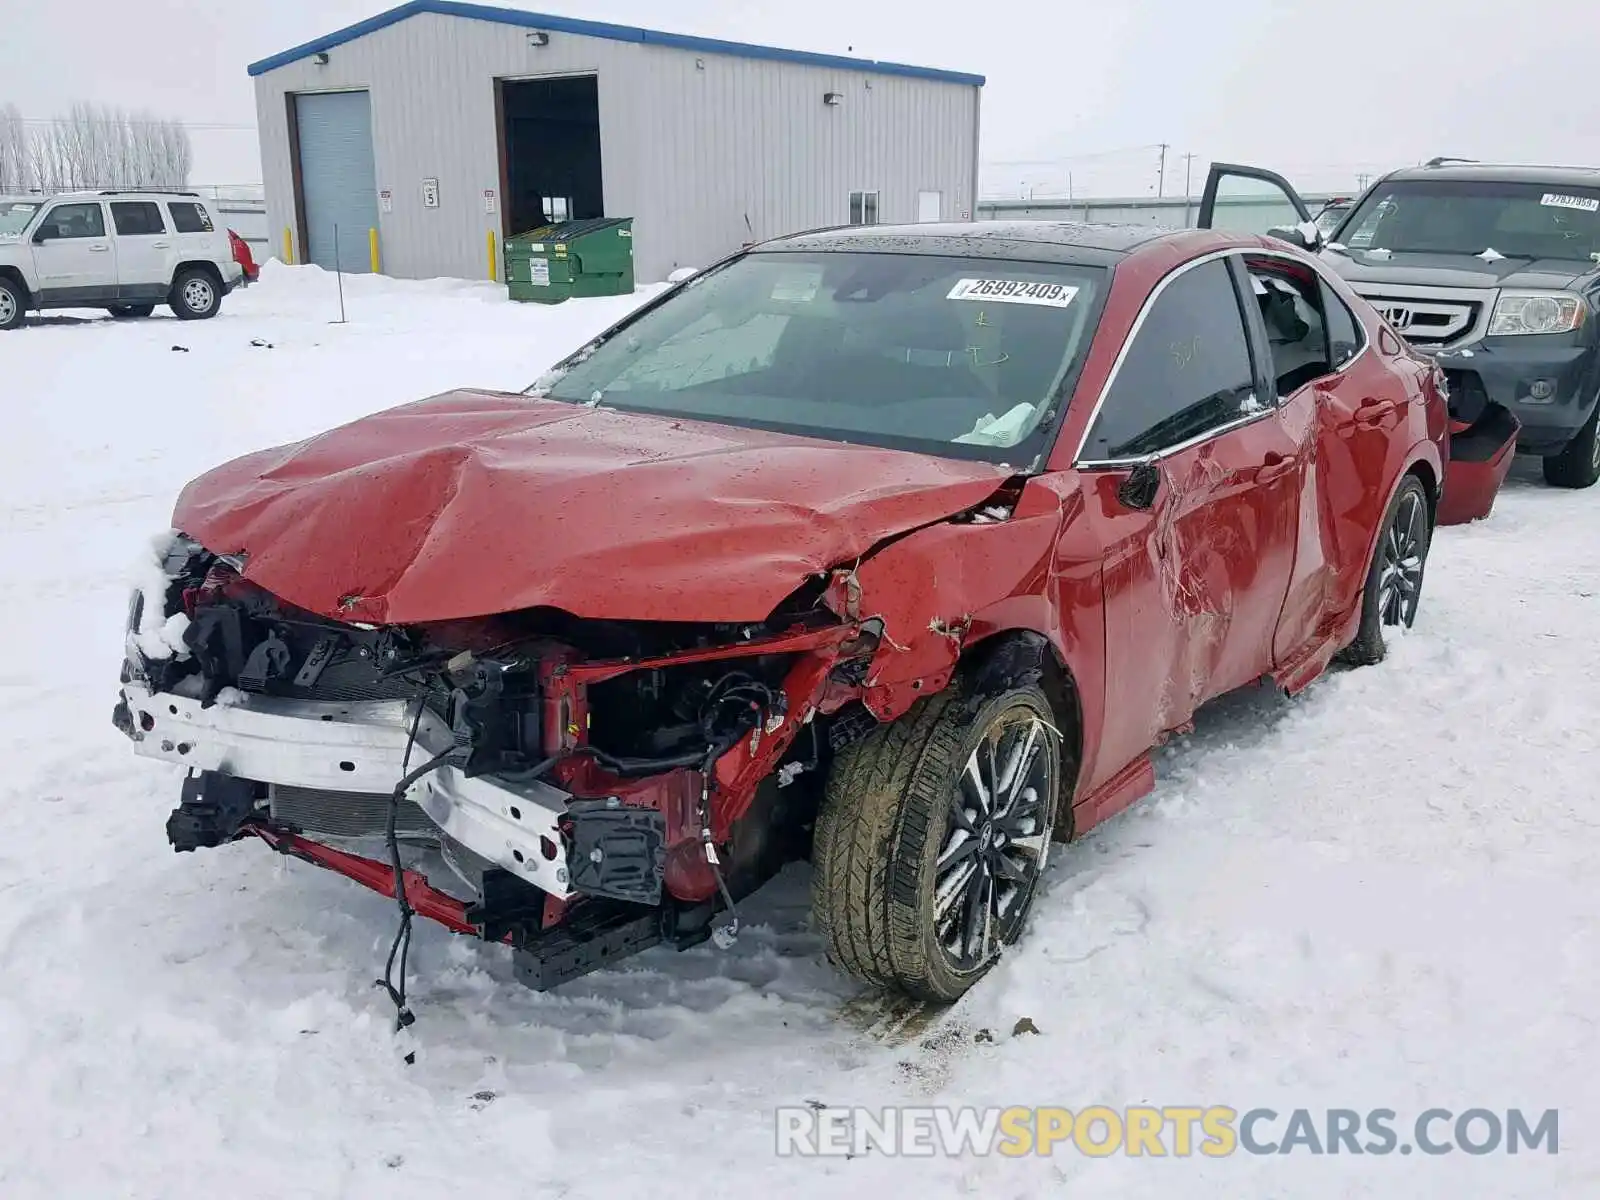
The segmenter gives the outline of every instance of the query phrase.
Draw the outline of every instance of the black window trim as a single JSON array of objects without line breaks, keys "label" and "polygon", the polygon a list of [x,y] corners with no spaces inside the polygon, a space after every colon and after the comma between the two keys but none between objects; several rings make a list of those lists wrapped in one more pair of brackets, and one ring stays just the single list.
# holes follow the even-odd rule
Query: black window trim
[{"label": "black window trim", "polygon": [[[1120,349],[1086,422],[1073,458],[1072,469],[1084,471],[1123,470],[1142,463],[1158,461],[1275,414],[1278,410],[1275,383],[1270,390],[1274,398],[1270,405],[1178,443],[1144,455],[1110,459],[1085,459],[1084,453],[1101,411],[1122,370],[1124,363],[1155,304],[1173,281],[1195,268],[1220,259],[1236,257],[1242,270],[1245,256],[1278,258],[1304,266],[1309,265],[1320,275],[1327,274],[1321,266],[1303,255],[1262,247],[1231,247],[1205,254],[1182,264],[1164,276],[1146,298]],[[1343,374],[1370,349],[1371,339],[1365,324],[1352,308],[1361,341],[1360,348],[1348,361],[1323,379]],[[1247,342],[1251,349],[1253,376],[1259,378],[1263,369],[1257,365],[1253,328],[1246,313],[1241,311]],[[1236,271],[1230,268],[1229,274],[1237,300],[1239,286]]]}]

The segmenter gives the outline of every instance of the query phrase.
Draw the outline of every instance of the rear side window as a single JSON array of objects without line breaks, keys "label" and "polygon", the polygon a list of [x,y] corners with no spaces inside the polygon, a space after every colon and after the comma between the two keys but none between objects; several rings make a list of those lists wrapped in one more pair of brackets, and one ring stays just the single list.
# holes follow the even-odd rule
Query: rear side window
[{"label": "rear side window", "polygon": [[214,228],[209,215],[205,208],[199,204],[187,202],[171,202],[168,206],[173,218],[175,230],[179,233],[212,233]]},{"label": "rear side window", "polygon": [[1082,450],[1081,459],[1091,462],[1137,457],[1174,447],[1259,410],[1252,363],[1237,294],[1226,261],[1219,258],[1178,274],[1155,301],[1137,332]]},{"label": "rear side window", "polygon": [[1363,341],[1359,323],[1344,302],[1325,281],[1320,281],[1322,306],[1326,321],[1331,363],[1335,371],[1347,364],[1359,353]]},{"label": "rear side window", "polygon": [[116,232],[121,236],[158,235],[166,232],[158,204],[151,202],[114,202],[110,205]]}]

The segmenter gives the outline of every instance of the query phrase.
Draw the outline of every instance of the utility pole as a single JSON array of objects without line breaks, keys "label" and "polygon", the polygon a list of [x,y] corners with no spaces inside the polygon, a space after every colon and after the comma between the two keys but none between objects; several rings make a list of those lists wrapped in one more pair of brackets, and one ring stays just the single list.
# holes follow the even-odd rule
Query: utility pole
[{"label": "utility pole", "polygon": [[1194,156],[1193,152],[1186,152],[1183,156],[1185,164],[1185,196],[1184,227],[1189,227],[1192,192],[1191,187],[1191,169]]},{"label": "utility pole", "polygon": [[1365,190],[1371,177],[1370,174],[1362,173],[1357,176],[1358,191],[1363,191]]},{"label": "utility pole", "polygon": [[1158,171],[1158,198],[1164,197],[1164,185],[1165,163],[1166,155],[1170,145],[1162,142],[1159,146],[1160,153]]}]

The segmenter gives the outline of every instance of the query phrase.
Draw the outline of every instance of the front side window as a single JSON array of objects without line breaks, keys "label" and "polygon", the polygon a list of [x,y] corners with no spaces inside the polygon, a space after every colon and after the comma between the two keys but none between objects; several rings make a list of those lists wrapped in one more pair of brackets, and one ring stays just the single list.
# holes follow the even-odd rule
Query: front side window
[{"label": "front side window", "polygon": [[99,237],[105,236],[104,218],[101,205],[97,203],[59,204],[47,213],[39,229],[48,239],[69,239]]},{"label": "front side window", "polygon": [[1374,189],[1342,228],[1340,241],[1352,250],[1463,255],[1480,255],[1490,251],[1504,258],[1551,259],[1592,262],[1600,252],[1600,188],[1559,186],[1533,183],[1421,179],[1394,181]]},{"label": "front side window", "polygon": [[159,235],[166,232],[158,204],[151,202],[113,202],[111,206],[113,221],[118,234],[124,236]]},{"label": "front side window", "polygon": [[1137,331],[1086,440],[1080,458],[1089,463],[1141,457],[1178,446],[1262,409],[1255,391],[1252,364],[1236,290],[1225,260],[1217,259],[1180,271],[1154,301]]},{"label": "front side window", "polygon": [[213,231],[213,225],[206,209],[201,204],[186,202],[171,202],[168,206],[172,216],[176,232],[185,234],[200,233],[208,233]]},{"label": "front side window", "polygon": [[1065,393],[1093,335],[1107,275],[1101,268],[1009,260],[841,251],[751,253],[702,276],[599,343],[566,361],[529,389],[529,394],[581,404],[743,425],[829,439],[1022,465],[1047,450]]}]

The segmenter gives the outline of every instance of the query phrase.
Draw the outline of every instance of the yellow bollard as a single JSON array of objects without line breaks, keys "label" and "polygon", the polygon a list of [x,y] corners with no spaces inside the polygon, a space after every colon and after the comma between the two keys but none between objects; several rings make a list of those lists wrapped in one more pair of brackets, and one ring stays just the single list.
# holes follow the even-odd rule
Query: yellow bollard
[{"label": "yellow bollard", "polygon": [[486,234],[489,277],[491,282],[498,282],[498,276],[496,250],[496,237],[494,231],[490,230]]},{"label": "yellow bollard", "polygon": [[377,228],[369,228],[369,243],[371,270],[373,274],[380,274],[379,236]]},{"label": "yellow bollard", "polygon": [[286,265],[292,265],[294,261],[293,254],[293,244],[291,231],[287,226],[283,232],[283,260]]}]

